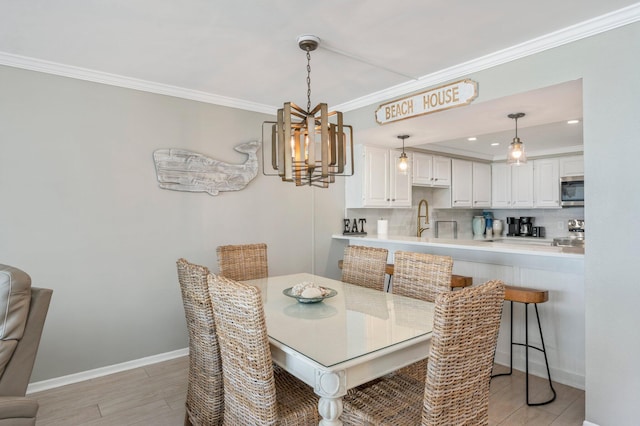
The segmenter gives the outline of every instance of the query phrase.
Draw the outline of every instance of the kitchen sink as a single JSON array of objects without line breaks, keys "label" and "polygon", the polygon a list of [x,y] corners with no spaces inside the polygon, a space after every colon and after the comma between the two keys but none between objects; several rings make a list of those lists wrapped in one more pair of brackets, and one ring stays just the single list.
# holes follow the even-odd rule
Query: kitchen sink
[{"label": "kitchen sink", "polygon": [[517,238],[500,238],[486,239],[483,241],[489,242],[502,243],[506,244],[521,245],[529,245],[546,246],[550,246],[553,244],[547,240],[537,240],[533,238],[520,239],[516,237]]},{"label": "kitchen sink", "polygon": [[554,238],[552,244],[553,246],[568,247],[585,247],[585,241],[584,237],[563,237],[561,238]]}]

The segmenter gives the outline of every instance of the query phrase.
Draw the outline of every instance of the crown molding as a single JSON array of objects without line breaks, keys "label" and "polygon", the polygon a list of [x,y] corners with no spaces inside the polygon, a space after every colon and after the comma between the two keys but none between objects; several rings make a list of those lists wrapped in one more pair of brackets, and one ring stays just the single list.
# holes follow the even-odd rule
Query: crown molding
[{"label": "crown molding", "polygon": [[[421,77],[417,80],[404,83],[334,106],[332,110],[349,111],[401,96],[527,56],[633,23],[640,20],[640,2],[630,6],[528,41]],[[0,51],[0,65],[14,67],[88,81],[213,104],[273,115],[277,112],[277,107],[219,95],[88,69],[8,53]]]},{"label": "crown molding", "polygon": [[143,80],[94,70],[57,63],[8,53],[0,51],[0,65],[4,65],[66,77],[109,85],[191,100],[228,107],[273,115],[277,112],[277,108],[271,106],[238,99],[190,89]]},{"label": "crown molding", "polygon": [[439,84],[466,76],[470,74],[576,41],[636,22],[640,20],[640,2],[627,7],[574,25],[519,44],[424,76],[416,80],[402,83],[380,91],[332,107],[332,109],[346,112],[422,90]]}]

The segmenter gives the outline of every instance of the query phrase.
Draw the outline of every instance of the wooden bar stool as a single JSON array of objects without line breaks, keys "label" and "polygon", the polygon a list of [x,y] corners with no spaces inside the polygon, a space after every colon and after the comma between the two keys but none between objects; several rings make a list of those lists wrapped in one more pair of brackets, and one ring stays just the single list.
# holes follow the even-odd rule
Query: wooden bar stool
[{"label": "wooden bar stool", "polygon": [[[537,306],[538,303],[543,303],[548,301],[548,291],[529,288],[509,286],[505,286],[505,291],[504,300],[510,302],[510,361],[509,372],[492,375],[491,378],[500,376],[511,375],[513,362],[513,345],[525,346],[526,393],[526,401],[528,406],[535,406],[544,405],[550,403],[556,399],[556,393],[552,383],[548,361]],[[530,403],[529,398],[529,348],[535,349],[543,353],[548,377],[549,385],[553,394],[552,398],[546,401],[537,403]],[[525,343],[513,342],[513,302],[522,303],[525,305]],[[534,305],[541,341],[542,348],[537,347],[529,344],[528,337],[528,307],[529,303]]]}]

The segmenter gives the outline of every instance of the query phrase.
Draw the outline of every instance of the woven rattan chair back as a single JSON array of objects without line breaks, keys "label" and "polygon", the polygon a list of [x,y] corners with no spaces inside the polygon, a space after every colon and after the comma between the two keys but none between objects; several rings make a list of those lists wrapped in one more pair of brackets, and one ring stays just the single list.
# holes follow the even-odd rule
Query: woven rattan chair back
[{"label": "woven rattan chair back", "polygon": [[437,295],[441,293],[450,291],[451,287],[451,283],[453,260],[450,256],[444,256],[420,253],[401,251],[394,252],[394,273],[392,287],[392,293],[427,301],[434,302]]},{"label": "woven rattan chair back", "polygon": [[240,281],[264,278],[268,277],[267,246],[264,242],[255,244],[235,245],[226,245],[217,247],[217,255],[219,270],[219,275],[233,280]]},{"label": "woven rattan chair back", "polygon": [[186,413],[185,424],[197,426],[202,425],[222,425],[224,402],[222,371],[218,341],[215,328],[212,305],[208,289],[207,277],[209,273],[208,268],[190,263],[184,259],[178,259],[177,264],[178,275],[189,335],[189,372],[186,405]]},{"label": "woven rattan chair back", "polygon": [[348,283],[357,285],[381,291],[384,291],[385,281],[385,272],[388,253],[388,249],[350,245],[345,248],[343,261],[342,274],[342,281]]},{"label": "woven rattan chair back", "polygon": [[436,298],[433,335],[428,364],[422,418],[422,425],[443,425],[447,424],[466,425],[488,424],[488,410],[490,378],[501,318],[504,295],[504,283],[500,281],[490,281],[482,285],[466,288],[460,291],[441,293]]},{"label": "woven rattan chair back", "polygon": [[345,425],[421,425],[425,426],[458,425],[474,426],[488,424],[489,383],[500,322],[505,285],[499,281],[491,281],[480,286],[469,287],[459,291],[439,293],[435,302],[434,326],[428,365],[422,379],[400,374],[393,374],[351,390],[344,398],[344,411],[341,418]]},{"label": "woven rattan chair back", "polygon": [[224,424],[229,426],[246,425],[305,425],[318,424],[319,420],[317,404],[317,398],[310,387],[279,368],[274,372],[268,338],[264,312],[260,290],[256,287],[215,275],[209,275],[209,288],[214,308],[215,318],[221,351],[225,401]]}]

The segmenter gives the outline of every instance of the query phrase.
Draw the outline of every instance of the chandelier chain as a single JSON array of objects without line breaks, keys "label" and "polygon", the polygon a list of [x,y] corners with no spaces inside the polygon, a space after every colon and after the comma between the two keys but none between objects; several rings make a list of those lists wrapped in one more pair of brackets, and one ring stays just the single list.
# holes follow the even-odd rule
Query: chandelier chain
[{"label": "chandelier chain", "polygon": [[310,72],[311,74],[310,59],[311,59],[310,50],[307,49],[306,55],[307,57],[307,108],[307,112],[311,112],[311,83]]}]

